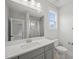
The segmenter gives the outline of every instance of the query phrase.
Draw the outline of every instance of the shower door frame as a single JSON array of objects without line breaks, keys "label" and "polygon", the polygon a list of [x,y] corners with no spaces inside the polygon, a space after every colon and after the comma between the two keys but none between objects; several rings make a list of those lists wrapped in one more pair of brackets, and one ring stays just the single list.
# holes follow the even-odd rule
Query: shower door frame
[{"label": "shower door frame", "polygon": [[[10,23],[11,28],[10,26],[11,29],[9,30],[11,31],[10,36],[10,40],[13,41],[12,37],[16,37],[13,35],[12,34],[12,27],[13,23],[12,25],[12,20],[18,21],[23,23],[21,23],[22,25],[22,34],[21,39],[23,39],[24,31],[24,20],[23,19],[11,18],[10,21],[11,25]],[[16,34],[16,36],[17,36],[17,35]]]}]

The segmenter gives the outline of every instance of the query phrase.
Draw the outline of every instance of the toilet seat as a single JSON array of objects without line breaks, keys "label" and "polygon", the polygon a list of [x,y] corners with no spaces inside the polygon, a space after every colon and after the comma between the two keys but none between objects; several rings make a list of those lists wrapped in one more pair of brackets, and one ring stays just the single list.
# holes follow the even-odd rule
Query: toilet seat
[{"label": "toilet seat", "polygon": [[65,47],[61,46],[57,46],[56,48],[57,50],[62,52],[66,52],[67,50]]}]

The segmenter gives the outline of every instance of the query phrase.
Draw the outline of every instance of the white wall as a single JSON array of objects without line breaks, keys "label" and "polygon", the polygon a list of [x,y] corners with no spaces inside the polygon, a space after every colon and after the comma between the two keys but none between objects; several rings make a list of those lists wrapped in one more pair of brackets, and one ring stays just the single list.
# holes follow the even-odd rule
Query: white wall
[{"label": "white wall", "polygon": [[60,19],[59,18],[60,23],[60,27],[58,28],[60,28],[59,32],[61,32],[59,34],[60,42],[62,42],[64,46],[68,48],[69,50],[69,54],[72,54],[72,51],[73,49],[71,44],[68,44],[68,42],[72,43],[73,41],[73,29],[72,31],[73,23],[73,3],[71,1],[70,3],[66,5],[61,8],[60,9],[59,13]]},{"label": "white wall", "polygon": [[8,12],[8,7],[6,2],[5,5],[5,41],[9,40],[8,39],[8,17],[9,13]]}]

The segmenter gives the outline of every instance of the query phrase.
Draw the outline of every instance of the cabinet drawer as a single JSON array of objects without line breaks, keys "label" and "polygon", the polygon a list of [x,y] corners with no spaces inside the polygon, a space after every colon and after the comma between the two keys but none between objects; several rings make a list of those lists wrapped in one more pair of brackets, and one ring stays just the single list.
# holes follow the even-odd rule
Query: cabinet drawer
[{"label": "cabinet drawer", "polygon": [[54,43],[50,44],[46,46],[45,47],[45,51],[51,49],[52,49],[54,48],[54,44],[52,44]]},{"label": "cabinet drawer", "polygon": [[41,54],[33,58],[34,59],[44,59],[44,54],[45,53]]},{"label": "cabinet drawer", "polygon": [[54,59],[53,54],[53,49],[48,49],[50,50],[45,51],[45,59]]},{"label": "cabinet drawer", "polygon": [[10,59],[18,59],[18,57],[13,57],[15,58],[7,58]]},{"label": "cabinet drawer", "polygon": [[24,54],[20,56],[19,55],[19,59],[30,59],[44,52],[44,48],[39,48],[41,49],[37,49],[33,51],[26,54]]}]

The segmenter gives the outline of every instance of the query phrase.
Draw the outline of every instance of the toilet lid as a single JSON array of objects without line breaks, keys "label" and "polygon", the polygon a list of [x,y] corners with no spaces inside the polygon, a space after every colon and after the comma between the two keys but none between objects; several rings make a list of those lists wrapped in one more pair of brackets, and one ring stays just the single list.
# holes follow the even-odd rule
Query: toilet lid
[{"label": "toilet lid", "polygon": [[61,46],[57,46],[56,49],[60,51],[67,51],[67,49],[65,47]]}]

